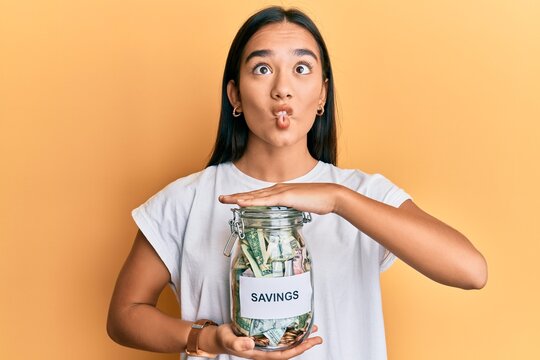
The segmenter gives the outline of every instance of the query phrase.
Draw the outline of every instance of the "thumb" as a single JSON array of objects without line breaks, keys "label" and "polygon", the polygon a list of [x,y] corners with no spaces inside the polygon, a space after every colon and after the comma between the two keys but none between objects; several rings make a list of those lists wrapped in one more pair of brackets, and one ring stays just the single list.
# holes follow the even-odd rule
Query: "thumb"
[{"label": "thumb", "polygon": [[249,338],[245,337],[239,337],[235,339],[231,345],[232,350],[240,352],[242,351],[246,351],[251,350],[254,348],[255,344],[253,340]]}]

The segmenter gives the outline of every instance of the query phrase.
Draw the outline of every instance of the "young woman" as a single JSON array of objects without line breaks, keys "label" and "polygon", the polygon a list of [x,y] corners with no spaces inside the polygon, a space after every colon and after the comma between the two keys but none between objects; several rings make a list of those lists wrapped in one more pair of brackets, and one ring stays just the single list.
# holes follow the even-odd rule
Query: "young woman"
[{"label": "young woman", "polygon": [[[325,43],[313,22],[300,11],[273,7],[262,10],[246,21],[233,41],[227,60],[223,81],[222,111],[215,148],[208,166],[202,171],[176,180],[132,212],[140,230],[118,279],[109,310],[108,332],[115,341],[125,345],[156,352],[184,352],[190,336],[198,342],[197,355],[220,354],[218,358],[287,359],[297,356],[302,359],[386,359],[386,353],[379,279],[380,273],[398,257],[423,274],[440,283],[466,289],[481,289],[487,280],[486,261],[463,235],[419,209],[405,192],[384,177],[336,167],[336,141],[332,69]],[[288,206],[313,214],[313,220],[303,230],[317,270],[314,274],[315,310],[318,333],[292,349],[274,352],[255,351],[252,339],[234,336],[230,326],[229,283],[229,259],[221,254],[229,232],[230,209],[233,204],[243,206]],[[180,299],[182,319],[171,318],[154,307],[161,292],[169,283]],[[202,331],[191,327],[200,319]]]}]

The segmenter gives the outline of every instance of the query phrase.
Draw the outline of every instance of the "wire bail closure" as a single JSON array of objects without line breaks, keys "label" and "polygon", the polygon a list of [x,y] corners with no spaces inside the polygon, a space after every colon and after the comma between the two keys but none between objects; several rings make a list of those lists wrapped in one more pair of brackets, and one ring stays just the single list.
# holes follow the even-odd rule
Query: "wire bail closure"
[{"label": "wire bail closure", "polygon": [[233,247],[236,242],[238,238],[243,239],[245,238],[244,229],[244,223],[239,214],[239,209],[230,209],[233,213],[233,219],[229,220],[229,224],[231,233],[226,243],[223,253],[225,256],[230,257]]}]

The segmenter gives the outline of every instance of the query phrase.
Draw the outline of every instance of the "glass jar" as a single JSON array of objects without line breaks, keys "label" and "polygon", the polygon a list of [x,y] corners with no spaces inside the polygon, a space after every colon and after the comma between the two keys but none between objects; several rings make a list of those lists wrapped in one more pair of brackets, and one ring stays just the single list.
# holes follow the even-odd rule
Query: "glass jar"
[{"label": "glass jar", "polygon": [[224,251],[225,256],[232,256],[230,272],[231,298],[231,316],[233,330],[237,336],[247,336],[254,340],[257,349],[268,351],[283,350],[297,345],[309,336],[313,322],[313,286],[311,257],[301,231],[303,224],[311,221],[311,215],[288,207],[245,207],[233,209],[233,219],[229,221],[231,234]]}]

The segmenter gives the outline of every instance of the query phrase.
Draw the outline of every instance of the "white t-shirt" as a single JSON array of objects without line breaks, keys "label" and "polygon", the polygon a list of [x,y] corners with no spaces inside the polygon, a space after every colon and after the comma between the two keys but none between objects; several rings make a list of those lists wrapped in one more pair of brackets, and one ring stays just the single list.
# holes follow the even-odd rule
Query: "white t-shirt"
[{"label": "white t-shirt", "polygon": [[[188,320],[207,318],[220,323],[230,322],[229,287],[229,270],[230,258],[223,256],[223,249],[230,232],[228,221],[233,217],[230,209],[237,206],[222,204],[217,200],[219,195],[248,191],[274,185],[245,175],[230,162],[211,167],[174,181],[132,212],[134,220],[159,255],[171,274],[171,284],[180,302],[182,318]],[[339,216],[334,214],[321,215],[312,214],[312,221],[304,225],[302,231],[311,252],[313,267],[314,307],[315,324],[319,327],[317,334],[323,338],[323,343],[295,358],[314,360],[386,359],[386,349],[380,287],[380,272],[388,268],[395,259],[394,255]],[[319,162],[309,173],[288,182],[331,182],[343,185],[373,199],[397,207],[411,197],[380,174],[370,175],[357,170],[342,169],[323,162]],[[239,359],[232,356],[222,355],[218,359]]]}]

